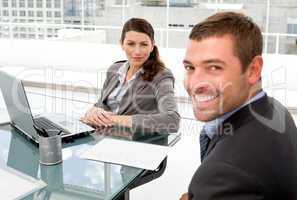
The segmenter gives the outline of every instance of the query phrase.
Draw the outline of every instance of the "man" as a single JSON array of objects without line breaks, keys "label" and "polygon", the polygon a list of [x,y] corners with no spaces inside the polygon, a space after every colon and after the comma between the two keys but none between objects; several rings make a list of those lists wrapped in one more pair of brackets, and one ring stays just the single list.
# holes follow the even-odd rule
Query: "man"
[{"label": "man", "polygon": [[194,27],[190,34],[185,57],[183,62],[186,71],[184,84],[192,100],[194,113],[197,120],[206,122],[200,136],[201,158],[201,164],[191,180],[188,192],[181,197],[182,200],[249,200],[259,199],[272,200],[276,199],[297,200],[297,130],[293,120],[286,108],[272,98],[268,97],[261,87],[261,73],[263,64],[262,53],[262,37],[259,27],[247,17],[239,13],[227,12],[221,12],[208,18]]}]

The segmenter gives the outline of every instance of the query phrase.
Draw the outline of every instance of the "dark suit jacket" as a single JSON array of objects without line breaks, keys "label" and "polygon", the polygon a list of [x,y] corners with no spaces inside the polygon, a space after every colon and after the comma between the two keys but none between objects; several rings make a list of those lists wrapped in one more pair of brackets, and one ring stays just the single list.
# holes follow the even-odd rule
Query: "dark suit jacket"
[{"label": "dark suit jacket", "polygon": [[[165,69],[157,73],[151,82],[143,80],[141,76],[138,76],[134,81],[132,85],[124,95],[120,103],[120,106],[118,114],[123,115],[132,115],[132,129],[136,131],[161,132],[178,132],[180,117],[177,111],[177,106],[174,95],[174,79],[173,75],[169,69]],[[95,105],[106,110],[110,110],[106,102],[108,97],[115,88],[119,82],[118,70],[126,61],[121,62],[116,62],[108,69],[105,81],[102,89],[101,96],[97,103]]]},{"label": "dark suit jacket", "polygon": [[252,200],[256,199],[275,200],[297,200],[297,130],[293,120],[285,107],[272,98],[266,96],[244,107],[235,113],[223,123],[219,130],[220,135],[214,137],[208,147],[207,156],[194,175],[189,187],[189,199],[196,200]]}]

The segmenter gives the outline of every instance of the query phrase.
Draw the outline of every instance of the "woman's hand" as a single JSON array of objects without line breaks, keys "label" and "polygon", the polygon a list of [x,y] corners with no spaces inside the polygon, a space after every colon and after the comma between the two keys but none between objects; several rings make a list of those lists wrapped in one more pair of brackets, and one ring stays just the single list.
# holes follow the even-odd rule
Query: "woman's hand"
[{"label": "woman's hand", "polygon": [[111,112],[105,111],[104,109],[97,107],[93,106],[93,107],[89,109],[86,113],[84,117],[81,118],[81,121],[92,126],[99,127],[103,127],[101,126],[108,127],[114,125],[114,123],[111,117],[111,116],[115,115]]},{"label": "woman's hand", "polygon": [[180,200],[188,200],[188,193],[184,193],[180,198]]}]

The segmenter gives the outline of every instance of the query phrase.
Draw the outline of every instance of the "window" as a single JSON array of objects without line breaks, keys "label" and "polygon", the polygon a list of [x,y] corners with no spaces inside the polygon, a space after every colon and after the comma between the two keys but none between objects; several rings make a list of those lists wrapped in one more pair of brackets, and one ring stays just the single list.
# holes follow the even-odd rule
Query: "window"
[{"label": "window", "polygon": [[25,6],[25,1],[23,0],[19,0],[19,6],[20,8],[24,8]]},{"label": "window", "polygon": [[51,11],[47,11],[47,17],[50,18],[52,17],[52,12]]},{"label": "window", "polygon": [[38,28],[38,32],[40,33],[44,33],[44,29],[42,28]]},{"label": "window", "polygon": [[37,17],[43,17],[43,15],[42,11],[37,11]]},{"label": "window", "polygon": [[8,7],[8,1],[7,0],[3,0],[3,7]]},{"label": "window", "polygon": [[28,0],[28,6],[29,8],[33,8],[34,6],[34,4],[33,0]]},{"label": "window", "polygon": [[30,27],[29,29],[28,27],[28,31],[32,33],[33,32],[35,32],[35,28]]},{"label": "window", "polygon": [[30,34],[29,33],[28,38],[33,39],[35,39],[35,35],[34,34]]},{"label": "window", "polygon": [[27,36],[27,35],[22,33],[21,35],[20,33],[20,38],[26,38]]},{"label": "window", "polygon": [[12,16],[17,16],[17,11],[16,10],[12,10]]},{"label": "window", "polygon": [[9,16],[9,11],[7,10],[3,10],[2,14],[4,15],[2,16]]},{"label": "window", "polygon": [[51,0],[46,0],[46,8],[51,8],[52,7],[51,2]]},{"label": "window", "polygon": [[28,10],[28,16],[30,17],[34,17],[34,12],[30,10],[29,12]]},{"label": "window", "polygon": [[55,0],[54,5],[55,8],[60,8],[61,6],[61,1],[59,0]]},{"label": "window", "polygon": [[292,24],[287,24],[287,33],[292,34],[297,34],[297,22],[296,24],[294,23],[290,23]]},{"label": "window", "polygon": [[18,7],[17,6],[16,0],[12,0],[11,2],[11,6],[14,8]]},{"label": "window", "polygon": [[37,8],[42,8],[43,4],[42,6],[42,0],[37,0],[36,3]]},{"label": "window", "polygon": [[21,10],[19,14],[21,17],[25,17],[26,15],[26,11],[22,10],[22,12]]},{"label": "window", "polygon": [[55,14],[55,18],[57,18],[61,17],[61,12],[56,11]]},{"label": "window", "polygon": [[188,7],[192,6],[192,1],[190,0],[170,0],[170,6],[181,7]]}]

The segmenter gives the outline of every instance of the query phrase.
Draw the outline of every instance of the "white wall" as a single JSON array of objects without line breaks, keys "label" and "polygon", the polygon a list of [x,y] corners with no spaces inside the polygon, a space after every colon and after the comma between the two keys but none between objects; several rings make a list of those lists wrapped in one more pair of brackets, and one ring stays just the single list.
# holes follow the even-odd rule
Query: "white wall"
[{"label": "white wall", "polygon": [[[19,78],[31,80],[35,80],[54,83],[59,83],[81,85],[93,87],[101,87],[104,79],[106,69],[111,63],[126,58],[119,45],[114,45],[90,43],[85,42],[26,40],[6,40],[2,39],[0,42],[0,66],[3,70],[7,70],[12,73],[17,74]],[[297,80],[294,75],[297,74],[296,62],[297,64],[297,55],[292,55],[264,54],[263,83],[263,87],[273,96],[282,101],[285,105],[297,107]],[[174,74],[176,78],[176,92],[178,96],[187,96],[182,83],[184,72],[182,61],[185,53],[185,49],[164,48],[160,50],[161,57]],[[36,72],[36,68],[40,68],[43,70],[41,74]]]}]

